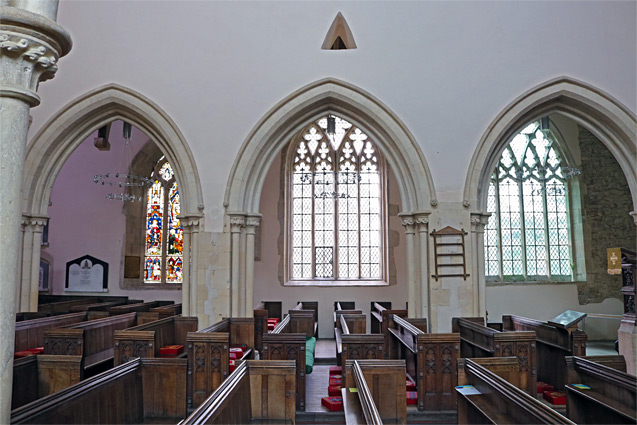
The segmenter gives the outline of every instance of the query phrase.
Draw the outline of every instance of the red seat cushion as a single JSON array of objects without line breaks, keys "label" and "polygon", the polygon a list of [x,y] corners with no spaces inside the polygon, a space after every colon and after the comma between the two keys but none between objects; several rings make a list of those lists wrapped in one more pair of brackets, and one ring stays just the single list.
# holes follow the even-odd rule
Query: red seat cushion
[{"label": "red seat cushion", "polygon": [[184,345],[168,345],[170,346],[165,346],[160,348],[160,357],[173,357],[183,353],[184,349]]},{"label": "red seat cushion", "polygon": [[541,381],[540,381],[538,382],[537,383],[537,393],[541,393],[542,394],[546,391],[550,391],[554,390],[554,387],[551,385]]},{"label": "red seat cushion", "polygon": [[543,394],[544,399],[550,402],[555,405],[565,405],[566,403],[566,395],[564,392],[556,391],[545,391]]},{"label": "red seat cushion", "polygon": [[343,406],[342,397],[340,396],[331,396],[329,397],[323,397],[321,400],[321,404],[325,407],[331,411],[339,411],[343,410]]}]

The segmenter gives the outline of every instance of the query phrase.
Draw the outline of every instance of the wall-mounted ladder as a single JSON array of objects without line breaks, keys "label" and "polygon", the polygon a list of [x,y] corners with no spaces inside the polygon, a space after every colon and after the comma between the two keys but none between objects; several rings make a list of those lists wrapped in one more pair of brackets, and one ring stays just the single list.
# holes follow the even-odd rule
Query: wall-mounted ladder
[{"label": "wall-mounted ladder", "polygon": [[[430,233],[433,237],[434,246],[435,272],[431,275],[436,279],[444,277],[462,277],[465,281],[469,275],[466,271],[465,240],[466,233],[463,229],[459,230],[449,226],[437,231],[435,229]],[[463,273],[454,273],[448,272],[445,270],[462,267]],[[450,263],[440,261],[444,257],[451,257]],[[455,252],[440,252],[443,251],[452,251],[454,246],[456,248]],[[453,259],[461,259],[461,262],[455,261]],[[444,248],[449,246],[449,250]]]}]

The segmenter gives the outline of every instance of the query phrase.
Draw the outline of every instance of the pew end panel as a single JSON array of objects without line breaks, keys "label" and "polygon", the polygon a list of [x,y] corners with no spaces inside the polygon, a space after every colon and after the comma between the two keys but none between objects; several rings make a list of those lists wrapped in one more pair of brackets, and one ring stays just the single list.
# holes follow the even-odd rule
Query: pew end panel
[{"label": "pew end panel", "polygon": [[230,330],[229,334],[230,338],[230,344],[244,344],[248,347],[253,348],[255,341],[255,322],[254,318],[230,318]]},{"label": "pew end panel", "polygon": [[456,332],[446,334],[419,334],[416,339],[418,348],[417,361],[417,372],[412,375],[416,380],[418,395],[418,409],[430,411],[447,411],[456,409],[456,397],[455,388],[458,384],[458,372],[457,363],[460,350],[460,336]]},{"label": "pew end panel", "polygon": [[[342,347],[341,360],[341,366],[344,370],[347,360],[357,360],[370,359],[379,360],[384,359],[384,336],[380,334],[347,334],[343,333],[341,336]],[[351,383],[347,381],[345,375],[343,381],[343,386],[347,386]]]},{"label": "pew end panel", "polygon": [[305,411],[305,386],[306,378],[305,374],[306,370],[306,334],[283,333],[278,334],[266,334],[263,341],[264,345],[262,356],[262,360],[294,360],[296,365],[296,409],[300,411]]},{"label": "pew end panel", "polygon": [[212,332],[208,333],[198,332],[190,332],[187,337],[188,369],[188,407],[197,407],[207,399],[222,383],[229,375],[229,333],[225,332]]}]

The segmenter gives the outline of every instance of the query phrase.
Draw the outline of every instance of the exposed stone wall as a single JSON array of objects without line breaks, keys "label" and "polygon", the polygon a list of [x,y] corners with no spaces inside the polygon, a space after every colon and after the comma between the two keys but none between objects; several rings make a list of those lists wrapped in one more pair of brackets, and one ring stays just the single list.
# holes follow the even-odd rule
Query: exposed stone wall
[{"label": "exposed stone wall", "polygon": [[580,177],[583,223],[586,251],[586,282],[577,285],[580,304],[597,303],[606,298],[620,298],[621,278],[607,274],[607,247],[620,247],[635,249],[637,238],[637,231],[632,218],[629,214],[633,209],[629,187],[622,170],[610,151],[587,129],[580,127],[579,138],[581,153],[581,173]]}]

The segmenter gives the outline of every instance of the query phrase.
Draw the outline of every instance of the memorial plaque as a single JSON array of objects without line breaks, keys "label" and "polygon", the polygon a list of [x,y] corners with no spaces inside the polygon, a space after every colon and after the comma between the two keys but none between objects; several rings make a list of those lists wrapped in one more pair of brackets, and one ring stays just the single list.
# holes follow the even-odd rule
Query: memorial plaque
[{"label": "memorial plaque", "polygon": [[108,292],[108,263],[107,263],[89,255],[86,255],[66,263],[66,282],[65,291],[88,292]]}]

